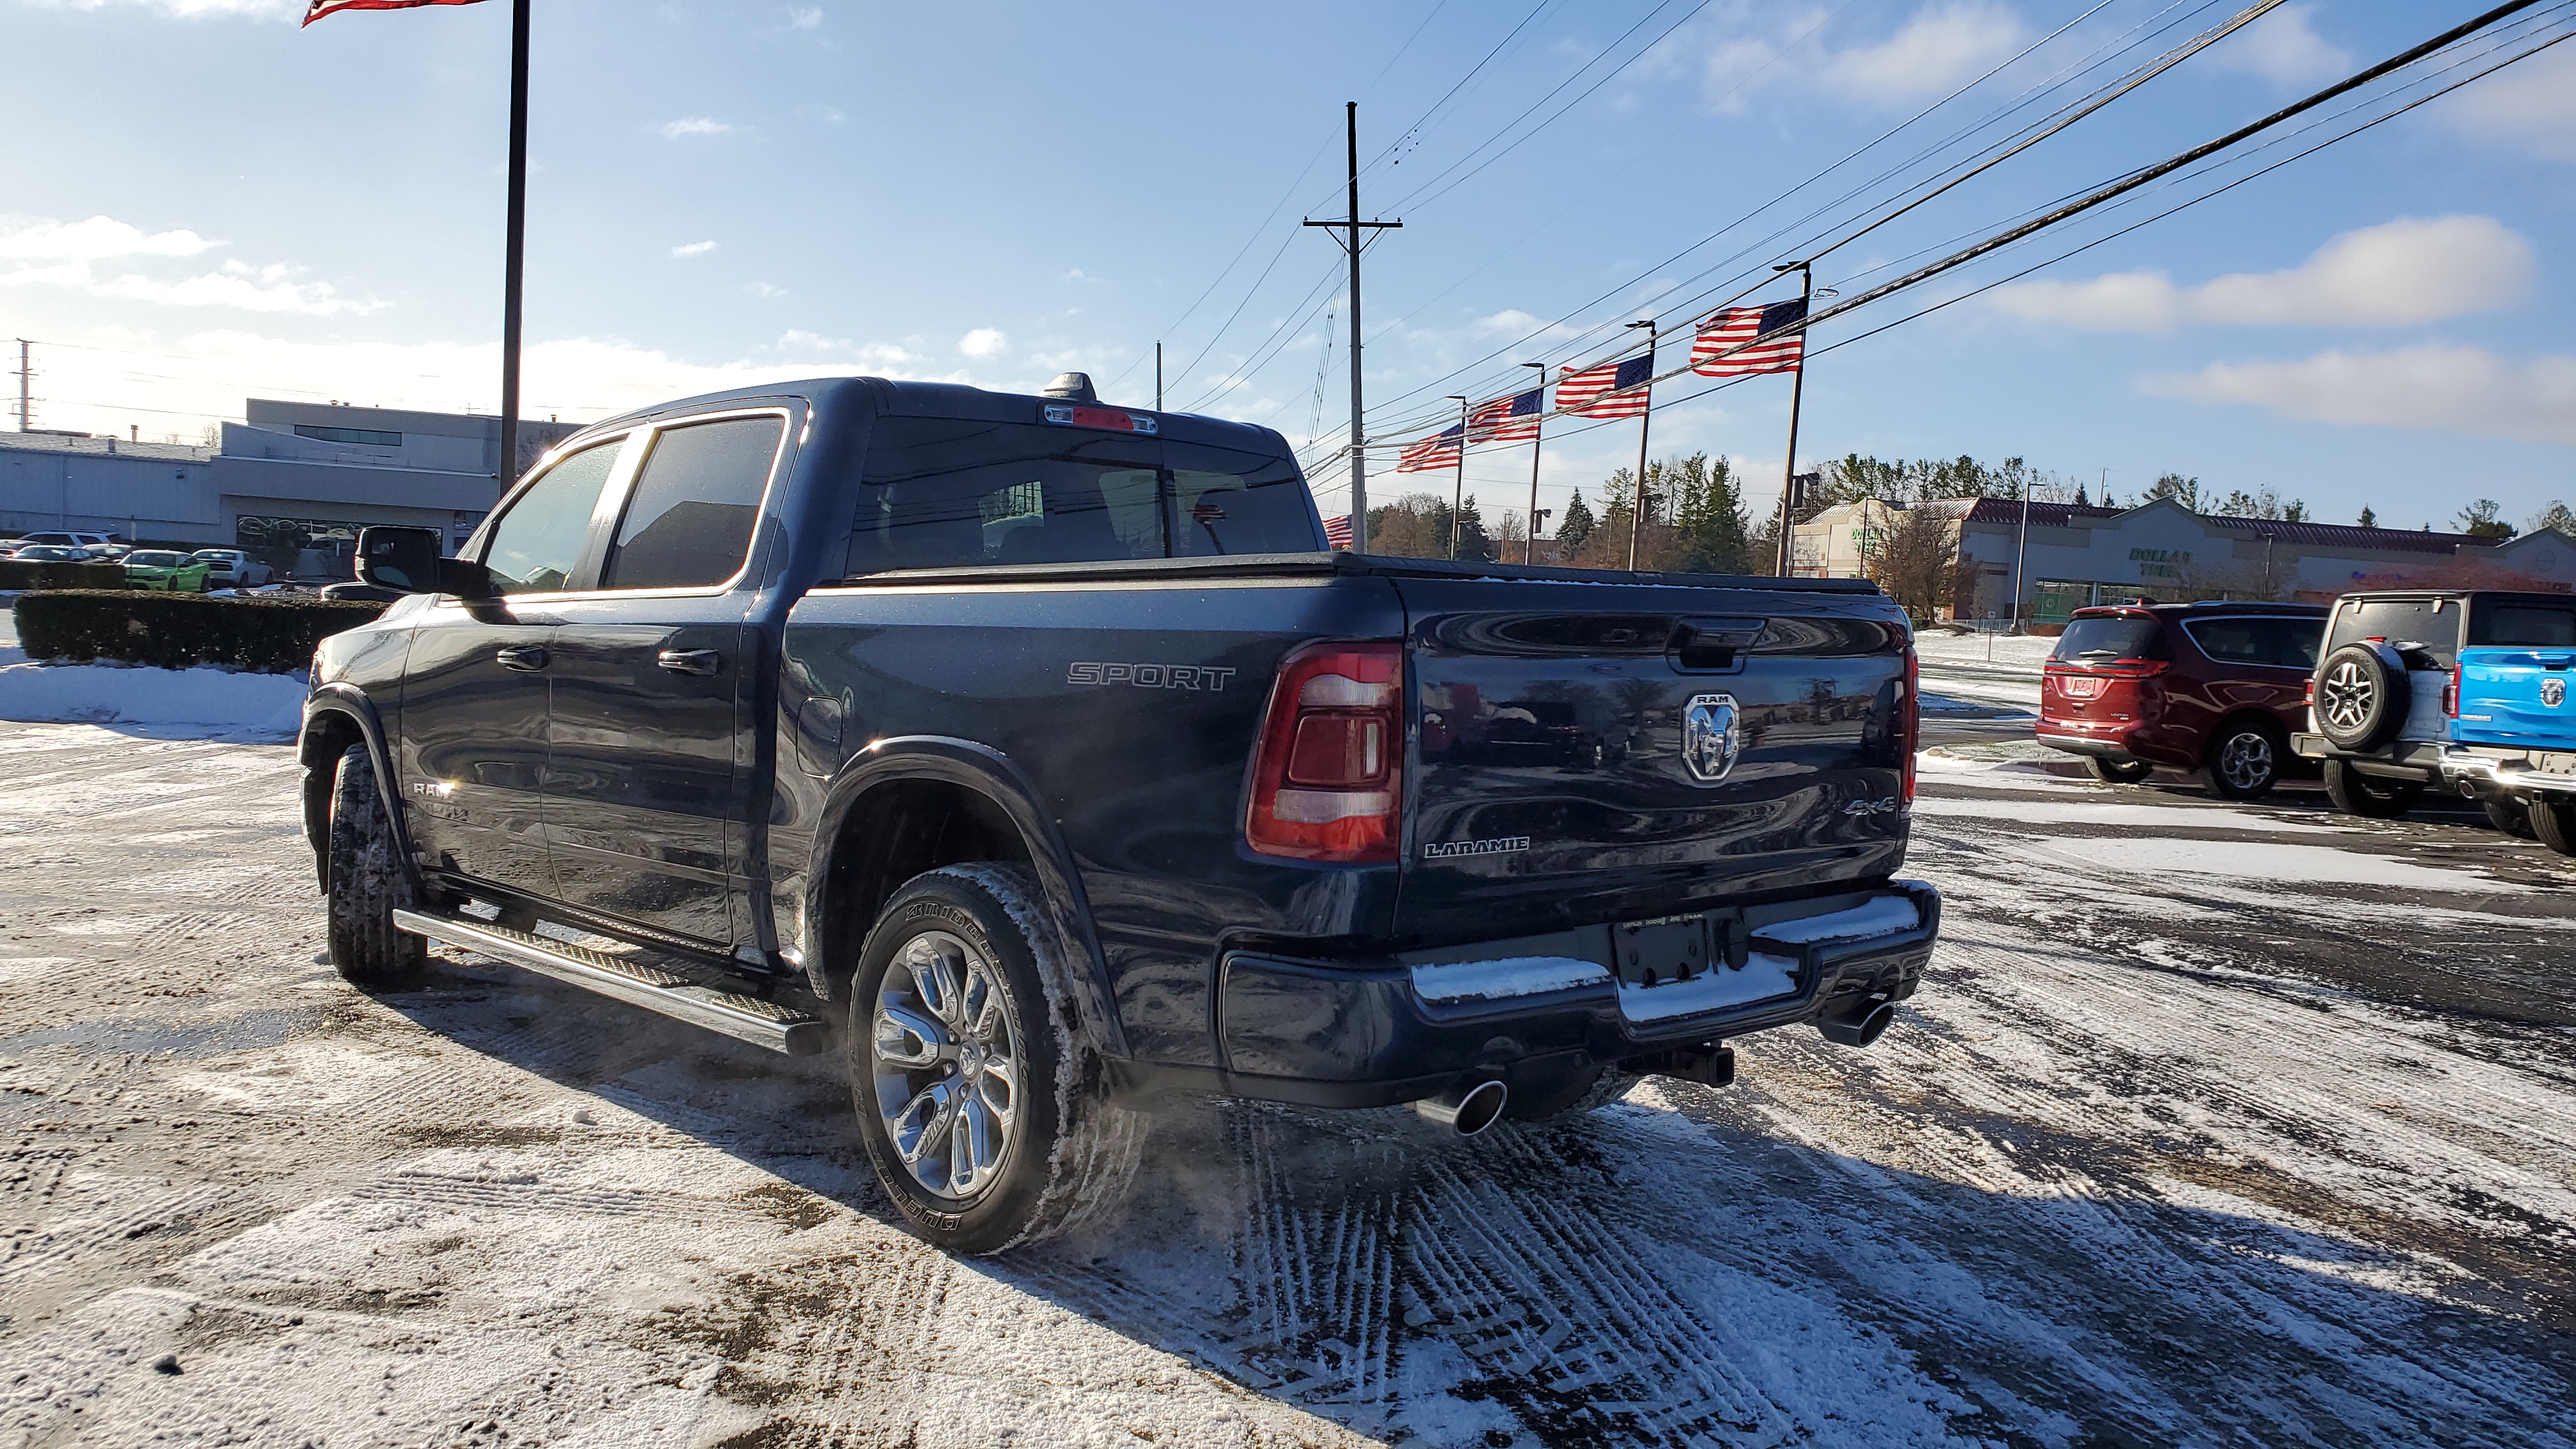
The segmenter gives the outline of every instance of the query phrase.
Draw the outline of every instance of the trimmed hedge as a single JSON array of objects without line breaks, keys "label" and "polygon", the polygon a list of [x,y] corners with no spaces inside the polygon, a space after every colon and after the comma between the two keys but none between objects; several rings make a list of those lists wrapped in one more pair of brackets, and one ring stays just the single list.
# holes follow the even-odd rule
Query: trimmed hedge
[{"label": "trimmed hedge", "polygon": [[386,608],[385,603],[274,596],[211,598],[203,595],[138,591],[74,590],[27,593],[18,598],[14,611],[21,645],[31,658],[71,662],[111,660],[168,668],[213,664],[247,672],[284,673],[305,668],[321,638],[370,622]]},{"label": "trimmed hedge", "polygon": [[122,564],[47,562],[0,559],[0,590],[65,589],[119,589],[124,587],[125,576]]}]

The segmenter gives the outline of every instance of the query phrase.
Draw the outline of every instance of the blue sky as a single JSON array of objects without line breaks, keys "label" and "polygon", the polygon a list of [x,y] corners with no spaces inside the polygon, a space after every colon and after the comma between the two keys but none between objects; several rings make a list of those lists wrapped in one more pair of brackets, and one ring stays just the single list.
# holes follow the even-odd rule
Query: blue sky
[{"label": "blue sky", "polygon": [[[1338,250],[1298,219],[1339,215],[1343,101],[1362,102],[1363,212],[1405,220],[1369,251],[1364,296],[1372,435],[1428,431],[1456,392],[1494,396],[1525,368],[1611,356],[1623,321],[1655,315],[1676,347],[1695,313],[1791,254],[1775,227],[1857,185],[1850,214],[1997,134],[1987,130],[1864,185],[2108,45],[2120,69],[2225,18],[2235,4],[1669,0],[1422,0],[1282,6],[745,4],[536,0],[526,408],[571,419],[760,377],[865,371],[1029,390],[1065,367],[1090,371],[1116,401],[1151,402],[1153,343],[1166,341],[1170,403],[1261,421],[1328,451],[1348,419]],[[2109,233],[2249,169],[2182,186],[1819,328],[1806,391],[1800,455],[2011,456],[2126,499],[2163,471],[2305,499],[2319,518],[2444,525],[2468,499],[2493,496],[2515,522],[2576,491],[2576,302],[2564,267],[2576,186],[2576,44],[2567,44],[2162,221],[1873,337],[1858,334]],[[299,31],[300,0],[0,0],[0,47],[19,124],[0,208],[0,333],[37,339],[37,425],[190,436],[252,394],[454,409],[495,407],[508,10],[504,3],[336,16]],[[2475,12],[2445,4],[2287,4],[2073,127],[1819,263],[1817,283],[1852,293],[2009,218],[2247,121]],[[1759,500],[1777,495],[1789,382],[1763,377],[1703,396],[1686,380],[1659,388],[1655,453],[1700,447],[1738,460]],[[1544,452],[1544,507],[1634,457],[1634,422],[1563,431]],[[1530,453],[1522,446],[1472,455],[1467,482],[1491,510],[1525,503]],[[2004,69],[1837,172],[1814,174],[1998,64]],[[1395,476],[1373,463],[1372,496],[1434,480]]]}]

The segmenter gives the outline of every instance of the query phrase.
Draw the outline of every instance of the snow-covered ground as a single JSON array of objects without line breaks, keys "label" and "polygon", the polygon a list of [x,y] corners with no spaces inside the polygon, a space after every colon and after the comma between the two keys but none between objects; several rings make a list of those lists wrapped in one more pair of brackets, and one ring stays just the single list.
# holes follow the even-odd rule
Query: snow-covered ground
[{"label": "snow-covered ground", "polygon": [[32,725],[0,734],[0,1121],[12,1148],[0,1202],[0,1444],[1071,1445],[1833,1445],[2318,1444],[2569,1445],[2576,1332],[2576,876],[2546,852],[2449,816],[2389,823],[2070,781],[1959,757],[1927,769],[1912,866],[1948,894],[1944,949],[1898,1027],[1867,1053],[1792,1031],[1745,1039],[1735,1088],[1653,1080],[1581,1125],[1454,1139],[1400,1110],[1337,1114],[1217,1101],[1169,1107],[1128,1210],[1088,1236],[997,1260],[951,1261],[904,1235],[868,1181],[830,1060],[785,1061],[472,958],[452,958],[423,992],[365,997],[328,971],[288,750]]},{"label": "snow-covered ground", "polygon": [[1916,644],[1927,708],[1938,711],[1944,698],[1972,706],[2015,707],[2035,714],[2039,705],[2042,666],[2057,642],[2052,638],[1995,635],[1956,635],[1934,629],[1917,634]]},{"label": "snow-covered ground", "polygon": [[14,612],[0,598],[0,720],[26,722],[74,722],[117,725],[131,732],[163,736],[209,736],[240,740],[274,739],[292,736],[298,729],[307,686],[304,674],[269,675],[237,673],[210,666],[172,670],[111,664],[30,663],[16,634]]}]

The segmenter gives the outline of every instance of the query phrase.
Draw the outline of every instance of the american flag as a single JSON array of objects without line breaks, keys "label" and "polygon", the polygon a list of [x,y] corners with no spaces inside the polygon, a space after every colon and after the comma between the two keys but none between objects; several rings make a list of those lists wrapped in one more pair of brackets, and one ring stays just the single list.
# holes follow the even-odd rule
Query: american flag
[{"label": "american flag", "polygon": [[1533,440],[1540,436],[1540,419],[1545,411],[1542,388],[1495,400],[1479,406],[1470,415],[1468,424],[1470,440],[1499,442]]},{"label": "american flag", "polygon": [[1635,358],[1563,374],[1558,385],[1556,409],[1592,417],[1618,418],[1644,415],[1649,409],[1650,383],[1654,368],[1652,351]]},{"label": "american flag", "polygon": [[1461,428],[1454,425],[1439,433],[1420,440],[1404,449],[1396,471],[1400,473],[1431,471],[1455,468],[1461,463]]},{"label": "american flag", "polygon": [[1347,550],[1353,546],[1353,529],[1350,515],[1346,514],[1323,519],[1324,528],[1330,549]]},{"label": "american flag", "polygon": [[1808,308],[1805,299],[1794,299],[1761,307],[1730,308],[1719,312],[1700,325],[1693,347],[1692,370],[1700,375],[1716,377],[1798,371],[1802,363],[1804,332],[1800,331],[1720,357],[1726,350],[1747,343],[1804,319]]},{"label": "american flag", "polygon": [[302,24],[307,25],[324,16],[346,10],[378,10],[419,7],[429,5],[455,5],[479,3],[479,0],[311,0]]}]

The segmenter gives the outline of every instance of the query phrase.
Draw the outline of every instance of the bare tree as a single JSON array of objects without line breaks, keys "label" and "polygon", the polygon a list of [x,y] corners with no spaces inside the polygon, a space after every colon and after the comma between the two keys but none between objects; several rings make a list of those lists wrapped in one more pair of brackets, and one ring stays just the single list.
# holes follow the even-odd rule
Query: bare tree
[{"label": "bare tree", "polygon": [[1871,548],[1865,553],[1866,574],[1915,619],[1930,619],[1955,601],[1958,564],[1958,540],[1951,521],[1920,507],[1873,509]]}]

